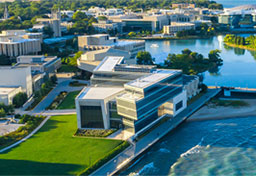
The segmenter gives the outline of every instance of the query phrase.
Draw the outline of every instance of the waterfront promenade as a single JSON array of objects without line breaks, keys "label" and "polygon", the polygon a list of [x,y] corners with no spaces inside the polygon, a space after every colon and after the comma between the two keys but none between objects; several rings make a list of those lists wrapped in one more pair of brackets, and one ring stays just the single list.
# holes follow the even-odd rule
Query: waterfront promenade
[{"label": "waterfront promenade", "polygon": [[121,170],[132,161],[152,146],[164,136],[174,129],[175,128],[182,122],[185,120],[195,112],[213,97],[217,95],[221,90],[219,89],[208,89],[208,91],[198,99],[191,104],[183,111],[174,118],[169,120],[166,122],[160,125],[145,136],[141,139],[138,142],[134,143],[124,151],[115,157],[100,168],[90,175],[113,175],[117,173]]}]

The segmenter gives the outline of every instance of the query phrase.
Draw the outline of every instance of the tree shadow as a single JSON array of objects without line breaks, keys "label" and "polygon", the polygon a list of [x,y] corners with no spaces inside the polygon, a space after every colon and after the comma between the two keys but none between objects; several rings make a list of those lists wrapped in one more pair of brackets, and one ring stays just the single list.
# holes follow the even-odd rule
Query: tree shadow
[{"label": "tree shadow", "polygon": [[73,164],[67,164],[51,163],[47,163],[30,161],[22,160],[18,160],[0,159],[0,174],[3,175],[70,175],[74,175],[76,171],[78,172],[85,168],[86,166],[77,165]]}]

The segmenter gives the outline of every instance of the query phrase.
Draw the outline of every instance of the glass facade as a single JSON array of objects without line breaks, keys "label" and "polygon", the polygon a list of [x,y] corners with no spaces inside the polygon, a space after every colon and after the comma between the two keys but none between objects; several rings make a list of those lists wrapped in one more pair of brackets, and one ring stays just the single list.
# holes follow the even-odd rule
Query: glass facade
[{"label": "glass facade", "polygon": [[104,128],[103,118],[102,115],[102,111],[100,106],[80,106],[81,116],[81,127],[84,128]]}]

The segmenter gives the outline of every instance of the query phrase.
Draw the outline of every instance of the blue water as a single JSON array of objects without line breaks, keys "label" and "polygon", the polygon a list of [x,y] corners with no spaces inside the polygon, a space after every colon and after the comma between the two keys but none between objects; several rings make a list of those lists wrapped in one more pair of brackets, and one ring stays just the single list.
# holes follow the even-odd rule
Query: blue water
[{"label": "blue water", "polygon": [[256,117],[250,117],[246,118],[241,118],[199,122],[186,122],[173,132],[163,138],[160,142],[153,146],[153,148],[131,167],[125,171],[122,175],[178,175],[182,176],[187,175],[193,175],[197,176],[202,175],[256,175]]},{"label": "blue water", "polygon": [[217,2],[223,4],[224,8],[229,8],[242,5],[251,4],[256,4],[256,1],[254,0],[214,0]]},{"label": "blue water", "polygon": [[[210,74],[209,72],[205,73],[204,77],[204,81],[207,85],[216,86],[243,87],[256,88],[256,52],[246,50],[237,48],[225,47],[223,42],[224,36],[219,36],[208,39],[201,39],[179,40],[160,40],[146,41],[146,50],[150,52],[153,58],[155,58],[156,63],[163,63],[167,57],[169,53],[181,53],[182,49],[188,48],[193,51],[200,53],[207,57],[210,50],[217,49],[221,50],[221,56],[224,62],[217,74]],[[160,47],[151,47],[152,44],[156,44]],[[247,34],[243,36],[248,36]]]}]

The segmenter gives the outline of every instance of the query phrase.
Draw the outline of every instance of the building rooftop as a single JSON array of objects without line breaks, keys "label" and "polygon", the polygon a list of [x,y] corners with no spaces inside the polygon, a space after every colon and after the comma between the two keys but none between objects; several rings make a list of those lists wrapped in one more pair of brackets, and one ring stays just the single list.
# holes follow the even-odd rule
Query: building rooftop
[{"label": "building rooftop", "polygon": [[114,71],[114,67],[118,64],[119,64],[123,61],[124,57],[112,56],[109,56],[105,57],[101,63],[93,70],[96,71]]},{"label": "building rooftop", "polygon": [[0,86],[0,95],[6,95],[19,88],[19,86],[8,87],[4,87]]},{"label": "building rooftop", "polygon": [[150,86],[151,85],[161,81],[162,80],[166,78],[174,75],[178,73],[181,73],[181,71],[175,70],[157,70],[151,74],[148,75],[141,78],[139,78],[126,84],[126,85],[138,88],[145,88]]},{"label": "building rooftop", "polygon": [[116,87],[88,87],[90,88],[86,88],[78,95],[78,99],[104,99],[111,96],[123,91],[124,91],[124,88]]}]

